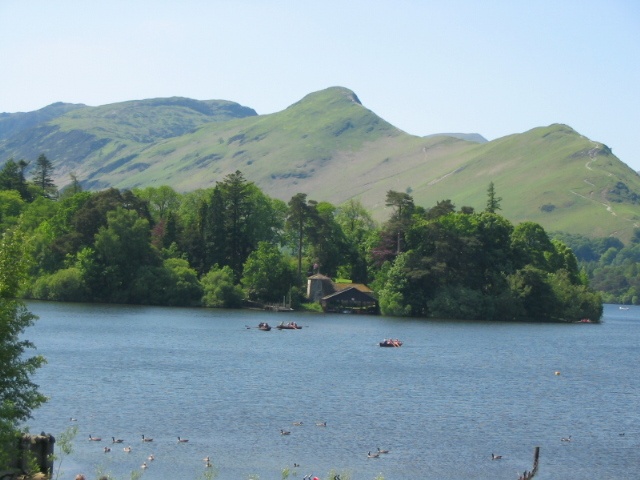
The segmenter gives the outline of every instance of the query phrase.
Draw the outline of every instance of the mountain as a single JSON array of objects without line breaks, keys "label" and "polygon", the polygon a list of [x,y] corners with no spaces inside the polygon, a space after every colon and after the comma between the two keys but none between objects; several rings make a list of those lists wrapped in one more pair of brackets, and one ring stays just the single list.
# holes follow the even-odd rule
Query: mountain
[{"label": "mountain", "polygon": [[0,142],[0,163],[9,158],[34,160],[42,152],[54,163],[56,184],[61,187],[70,182],[69,173],[74,173],[86,189],[123,188],[169,185],[181,192],[213,186],[227,174],[239,170],[270,196],[287,201],[298,192],[306,193],[310,199],[339,204],[351,198],[359,198],[379,221],[388,218],[384,200],[388,189],[410,193],[417,204],[429,208],[442,199],[449,199],[458,207],[467,206],[484,209],[488,184],[493,181],[504,215],[515,223],[526,220],[540,223],[549,231],[559,230],[599,237],[613,235],[627,241],[640,223],[640,176],[614,156],[607,146],[584,137],[567,125],[555,124],[488,141],[478,134],[442,134],[420,137],[407,134],[363,106],[355,93],[343,87],[333,87],[310,94],[280,112],[264,115],[233,102],[217,100],[202,101],[180,98],[142,100],[95,107],[77,108],[31,126],[19,129]]},{"label": "mountain", "polygon": [[257,115],[254,110],[232,102],[220,100],[200,101],[177,97],[124,102],[97,107],[78,108],[27,128],[20,129],[0,143],[0,157],[3,161],[10,158],[35,159],[42,152],[55,163],[56,182],[60,187],[69,182],[69,173],[76,172],[87,188],[94,186],[100,188],[113,185],[108,181],[98,186],[91,178],[104,175],[128,163],[148,147],[169,138],[181,136],[206,123],[224,122],[234,119]]}]

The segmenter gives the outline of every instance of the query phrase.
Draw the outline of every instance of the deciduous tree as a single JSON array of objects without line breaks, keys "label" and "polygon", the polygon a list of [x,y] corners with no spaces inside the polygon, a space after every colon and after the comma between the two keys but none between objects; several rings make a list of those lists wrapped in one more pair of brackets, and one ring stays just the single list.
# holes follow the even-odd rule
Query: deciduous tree
[{"label": "deciduous tree", "polygon": [[30,202],[31,198],[24,175],[24,170],[28,164],[23,159],[16,163],[13,159],[9,159],[0,171],[0,190],[14,190],[19,193],[22,199]]},{"label": "deciduous tree", "polygon": [[244,264],[242,283],[249,299],[254,300],[277,303],[287,296],[293,283],[294,276],[287,260],[275,245],[265,242],[260,242],[258,249],[251,253]]},{"label": "deciduous tree", "polygon": [[33,382],[31,377],[45,362],[45,358],[39,355],[29,356],[29,351],[35,348],[32,342],[25,339],[23,335],[26,329],[34,323],[36,317],[26,309],[25,305],[16,299],[19,295],[21,286],[26,276],[26,256],[24,239],[15,233],[5,232],[0,238],[0,470],[5,464],[15,443],[15,437],[21,422],[31,417],[31,412],[46,401],[46,397],[38,391],[38,386]]},{"label": "deciduous tree", "polygon": [[243,292],[240,286],[234,284],[234,278],[232,270],[229,266],[219,267],[215,264],[210,271],[201,279],[201,283],[204,293],[202,301],[203,305],[208,307],[223,308],[239,308],[242,304]]},{"label": "deciduous tree", "polygon": [[368,279],[367,259],[367,255],[371,246],[375,239],[377,227],[369,212],[364,207],[360,201],[351,198],[350,200],[339,206],[336,212],[335,219],[340,226],[345,236],[348,246],[348,263],[346,276],[353,281],[359,283],[367,283]]}]

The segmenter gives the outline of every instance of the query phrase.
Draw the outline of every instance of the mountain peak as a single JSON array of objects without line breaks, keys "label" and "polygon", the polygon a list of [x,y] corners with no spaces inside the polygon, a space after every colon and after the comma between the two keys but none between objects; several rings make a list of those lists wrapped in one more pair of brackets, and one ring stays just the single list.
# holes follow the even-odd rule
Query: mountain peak
[{"label": "mountain peak", "polygon": [[338,86],[334,86],[318,91],[310,93],[297,102],[291,105],[289,108],[305,104],[317,104],[321,105],[344,104],[356,104],[362,107],[362,104],[357,95],[351,90],[347,88]]}]

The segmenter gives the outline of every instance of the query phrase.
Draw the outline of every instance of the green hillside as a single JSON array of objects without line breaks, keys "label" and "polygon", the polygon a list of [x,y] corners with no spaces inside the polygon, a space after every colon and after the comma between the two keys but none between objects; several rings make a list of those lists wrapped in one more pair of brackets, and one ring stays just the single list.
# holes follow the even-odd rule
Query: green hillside
[{"label": "green hillside", "polygon": [[320,192],[318,181],[334,168],[341,168],[339,157],[347,152],[360,152],[367,143],[390,137],[400,137],[404,134],[362,106],[353,92],[339,87],[312,94],[281,112],[222,123],[204,125],[194,132],[162,142],[139,154],[136,172],[129,168],[114,172],[118,185],[128,188],[150,184],[170,184],[183,191],[210,186],[230,171],[240,170],[249,178],[267,191],[278,190],[278,197],[288,198],[307,187]]},{"label": "green hillside", "polygon": [[487,186],[493,181],[501,198],[502,213],[515,223],[526,220],[540,222],[549,232],[558,230],[595,236],[615,235],[625,241],[640,224],[640,176],[614,156],[606,146],[586,138],[565,125],[556,124],[486,142],[480,135],[454,134],[419,137],[406,134],[363,106],[354,92],[339,86],[310,94],[280,112],[262,116],[233,102],[192,100],[179,98],[145,100],[77,109],[17,133],[0,142],[0,163],[9,158],[34,159],[43,152],[54,162],[57,186],[63,187],[72,171],[87,189],[120,188],[169,185],[181,192],[209,187],[229,173],[239,170],[269,195],[287,201],[299,191],[316,200],[339,204],[351,198],[359,198],[378,220],[387,219],[384,202],[388,190],[410,192],[418,205],[429,207],[444,199],[451,199],[457,207],[471,206],[479,210],[485,207]]},{"label": "green hillside", "polygon": [[[640,176],[616,158],[606,146],[583,137],[567,126],[558,124],[547,127],[536,128],[524,133],[505,137],[469,149],[458,156],[462,165],[452,168],[441,177],[425,172],[425,181],[419,185],[409,184],[417,203],[429,205],[436,199],[450,198],[457,206],[467,205],[482,209],[486,201],[486,187],[492,180],[502,199],[502,214],[516,222],[528,220],[540,223],[548,229],[597,236],[615,235],[625,240],[640,223]],[[621,189],[623,194],[615,192]]]},{"label": "green hillside", "polygon": [[[222,100],[200,101],[177,97],[124,102],[97,107],[86,107],[74,110],[48,121],[40,123],[31,128],[25,128],[0,143],[0,158],[4,161],[10,158],[19,159],[33,159],[43,152],[55,163],[57,185],[62,186],[69,181],[69,173],[75,172],[88,188],[100,188],[113,185],[107,178],[109,173],[126,165],[138,156],[139,152],[164,139],[183,135],[206,123],[225,122],[233,119],[256,115],[254,110],[232,102]],[[91,181],[97,177],[106,177],[104,182]]]}]

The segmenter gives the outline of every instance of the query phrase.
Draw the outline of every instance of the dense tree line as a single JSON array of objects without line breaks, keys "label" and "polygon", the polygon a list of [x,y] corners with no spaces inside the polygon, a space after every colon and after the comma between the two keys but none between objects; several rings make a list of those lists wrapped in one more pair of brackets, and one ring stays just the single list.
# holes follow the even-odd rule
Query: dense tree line
[{"label": "dense tree line", "polygon": [[612,237],[593,239],[579,235],[573,235],[557,233],[553,236],[571,247],[577,258],[580,268],[587,276],[592,287],[602,293],[603,300],[607,303],[614,303],[640,305],[640,229],[636,229],[629,243],[625,246],[619,239]]},{"label": "dense tree line", "polygon": [[584,317],[599,319],[602,309],[600,297],[589,288],[586,275],[580,271],[574,254],[561,240],[551,240],[540,225],[528,222],[514,226],[499,214],[501,198],[497,196],[493,184],[488,187],[486,210],[477,213],[466,205],[459,210],[447,199],[430,208],[418,207],[409,193],[389,191],[385,200],[392,212],[389,219],[379,227],[356,199],[338,206],[309,199],[303,192],[293,196],[288,203],[269,197],[238,171],[223,178],[212,188],[181,194],[166,186],[121,191],[114,189],[84,193],[75,179],[68,188],[58,193],[50,180],[53,165],[39,157],[31,183],[24,179],[24,163],[8,161],[0,172],[0,229],[19,231],[26,239],[31,261],[25,297],[61,301],[109,302],[166,305],[200,305],[216,307],[239,307],[245,301],[278,302],[288,295],[294,303],[303,301],[307,275],[317,273],[372,285],[378,294],[383,314],[472,319],[574,321]]}]

